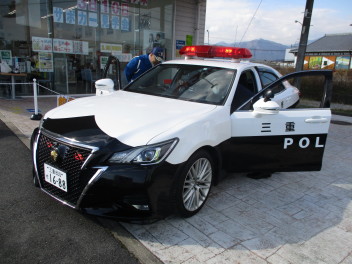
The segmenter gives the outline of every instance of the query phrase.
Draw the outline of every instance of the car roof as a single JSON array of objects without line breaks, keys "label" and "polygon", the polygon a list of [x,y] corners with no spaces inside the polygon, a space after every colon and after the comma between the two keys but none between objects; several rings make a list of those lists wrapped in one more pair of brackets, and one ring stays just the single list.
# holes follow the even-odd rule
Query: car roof
[{"label": "car roof", "polygon": [[238,70],[242,68],[247,68],[251,66],[253,67],[258,66],[256,67],[261,67],[272,68],[270,67],[262,64],[254,63],[247,61],[232,60],[226,59],[183,59],[178,60],[172,60],[163,62],[163,64],[172,64],[193,65],[204,66],[215,67],[226,68],[230,69],[234,69]]}]

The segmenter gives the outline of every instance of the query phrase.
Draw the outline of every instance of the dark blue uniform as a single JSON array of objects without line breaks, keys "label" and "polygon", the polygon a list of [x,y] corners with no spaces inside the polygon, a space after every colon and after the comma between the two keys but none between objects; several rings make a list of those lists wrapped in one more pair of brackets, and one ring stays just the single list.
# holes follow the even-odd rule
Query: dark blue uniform
[{"label": "dark blue uniform", "polygon": [[153,66],[149,59],[149,55],[139,55],[141,56],[134,57],[127,65],[124,71],[128,82],[135,80],[138,77],[143,73],[150,69]]}]

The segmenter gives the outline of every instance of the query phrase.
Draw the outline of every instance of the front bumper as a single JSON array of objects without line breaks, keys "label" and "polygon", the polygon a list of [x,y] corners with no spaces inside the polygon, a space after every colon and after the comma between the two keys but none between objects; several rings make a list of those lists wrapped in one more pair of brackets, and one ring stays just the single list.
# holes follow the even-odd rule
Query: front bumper
[{"label": "front bumper", "polygon": [[[106,157],[106,151],[102,151],[96,148],[91,148],[66,139],[60,138],[47,132],[39,131],[35,131],[33,137],[33,150],[34,176],[38,178],[40,188],[46,193],[55,199],[66,205],[89,214],[112,218],[120,220],[135,221],[142,221],[162,218],[172,213],[174,208],[173,203],[172,187],[179,169],[182,165],[173,165],[165,162],[155,165],[148,166],[134,165],[113,165],[99,164],[99,160]],[[44,163],[66,172],[67,176],[67,184],[68,188],[66,192],[47,182],[44,175]],[[59,149],[63,149],[62,158],[60,162],[52,162],[50,154],[54,144]],[[73,157],[79,153],[84,159],[81,161],[74,160]]]}]

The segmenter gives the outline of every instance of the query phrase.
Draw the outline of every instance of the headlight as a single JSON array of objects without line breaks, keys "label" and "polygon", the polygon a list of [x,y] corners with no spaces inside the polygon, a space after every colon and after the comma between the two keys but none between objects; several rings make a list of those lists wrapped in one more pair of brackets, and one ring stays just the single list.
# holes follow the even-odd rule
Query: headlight
[{"label": "headlight", "polygon": [[163,142],[156,144],[140,147],[134,148],[126,151],[120,152],[115,153],[110,157],[109,162],[114,163],[126,163],[141,164],[146,165],[159,163],[165,159],[169,155],[176,145],[179,140],[176,138],[171,140]]}]

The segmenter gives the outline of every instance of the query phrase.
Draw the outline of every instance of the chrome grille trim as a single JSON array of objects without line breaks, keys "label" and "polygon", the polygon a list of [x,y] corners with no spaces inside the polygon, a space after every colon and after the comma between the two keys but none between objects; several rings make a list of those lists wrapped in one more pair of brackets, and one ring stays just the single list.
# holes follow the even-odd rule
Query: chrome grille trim
[{"label": "chrome grille trim", "polygon": [[[101,167],[93,168],[85,168],[89,161],[93,157],[93,153],[97,151],[99,148],[88,146],[83,144],[79,144],[75,141],[41,129],[33,143],[33,158],[36,177],[38,178],[41,190],[51,197],[65,205],[75,209],[78,209],[83,197],[88,190],[106,168]],[[70,170],[70,177],[67,182],[71,181],[71,188],[65,193],[50,185],[50,183],[45,183],[44,174],[43,169],[38,167],[41,164],[48,162],[47,156],[45,148],[43,150],[43,145],[47,142],[56,142],[69,148],[68,152],[73,152],[81,149],[86,157],[81,166],[69,156],[65,157],[62,165],[53,165],[69,173]]]},{"label": "chrome grille trim", "polygon": [[77,202],[77,208],[79,207],[81,203],[83,198],[92,185],[98,180],[100,176],[108,167],[96,167],[94,168],[98,169],[96,173],[92,176],[88,183],[85,187],[80,196]]},{"label": "chrome grille trim", "polygon": [[74,147],[78,147],[82,148],[89,149],[93,152],[92,153],[96,152],[99,148],[84,144],[78,142],[70,138],[64,137],[63,136],[49,131],[43,128],[40,131],[40,132],[49,137],[56,140],[66,144],[70,145]]}]

